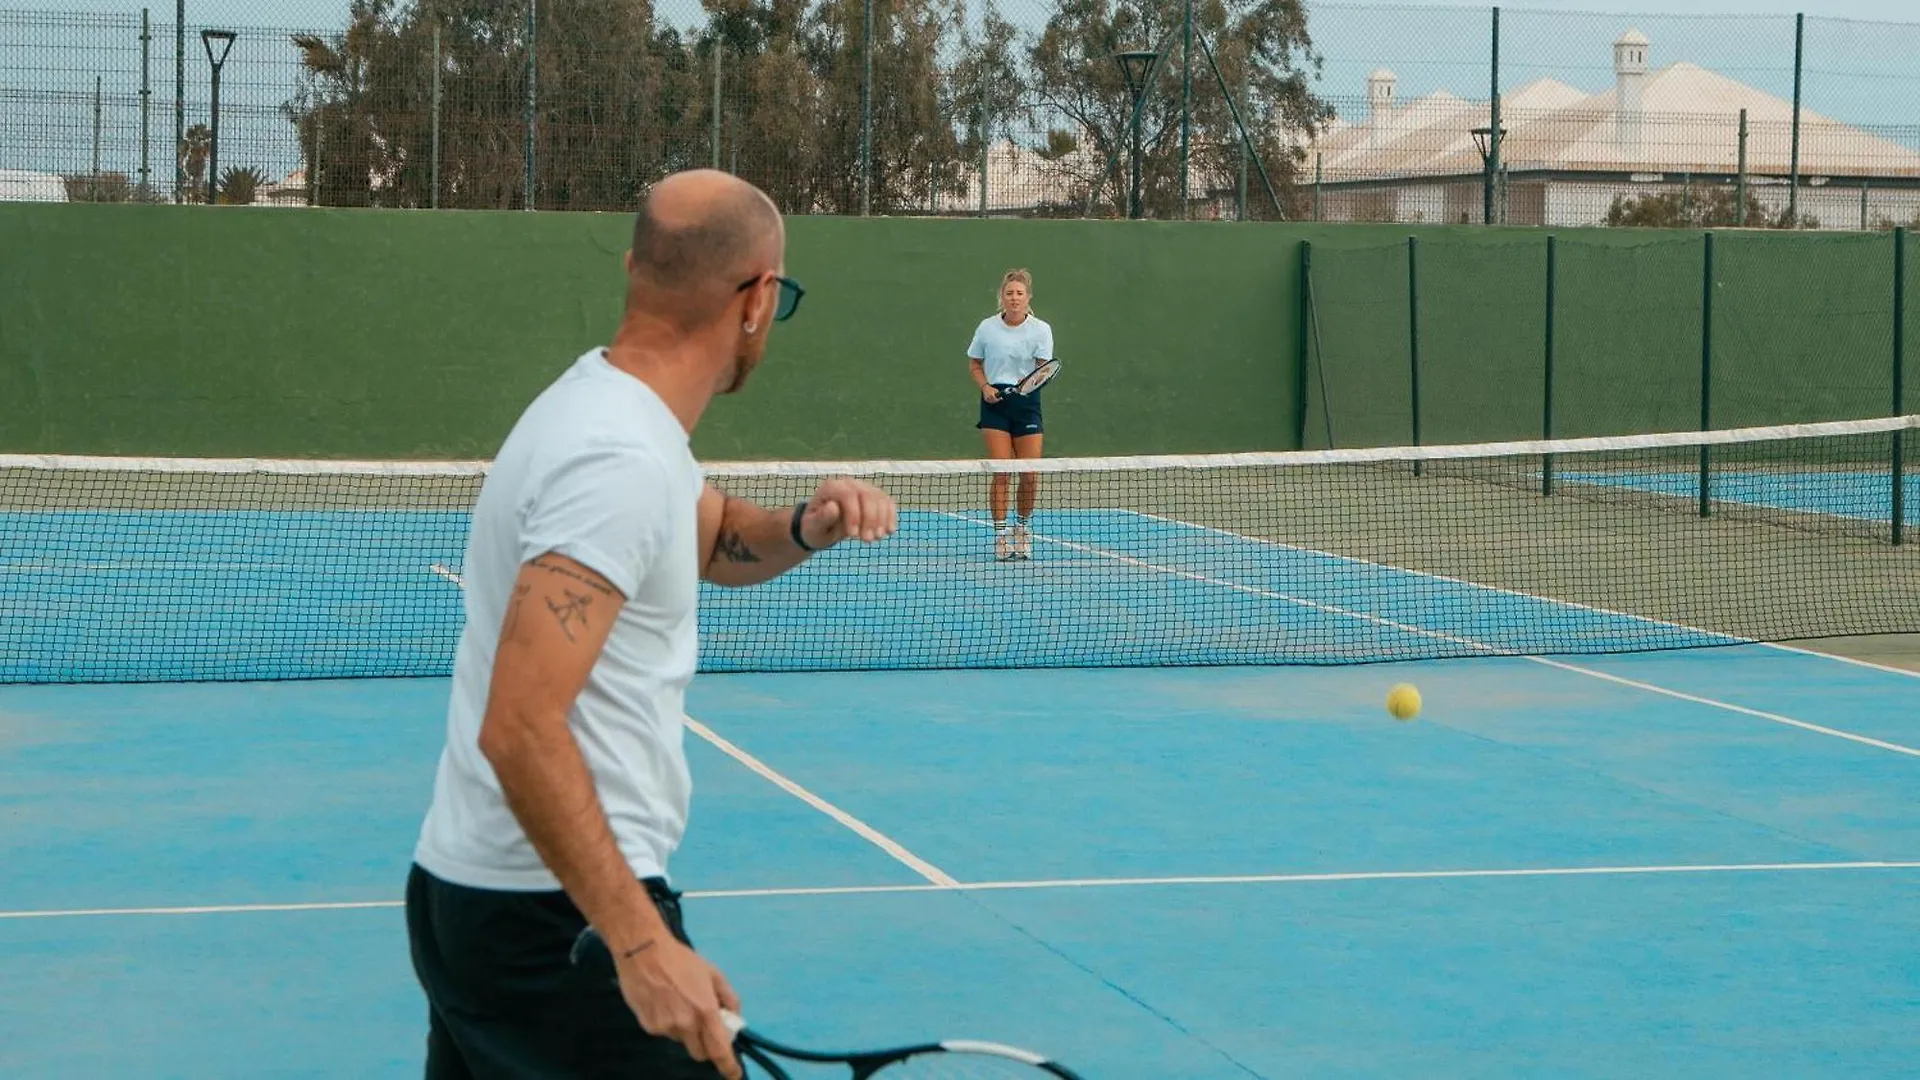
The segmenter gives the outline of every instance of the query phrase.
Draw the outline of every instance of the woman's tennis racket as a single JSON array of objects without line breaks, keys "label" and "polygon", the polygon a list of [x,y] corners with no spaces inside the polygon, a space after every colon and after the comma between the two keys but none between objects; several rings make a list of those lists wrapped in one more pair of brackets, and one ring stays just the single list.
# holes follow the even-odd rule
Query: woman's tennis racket
[{"label": "woman's tennis racket", "polygon": [[[966,1040],[954,1040],[873,1051],[838,1053],[800,1050],[769,1040],[748,1029],[739,1017],[727,1013],[727,1023],[735,1035],[735,1052],[745,1061],[758,1066],[773,1080],[792,1080],[776,1059],[808,1064],[841,1065],[850,1070],[852,1080],[1032,1080],[1081,1080],[1076,1074],[1030,1051],[1004,1045]],[[596,930],[589,927],[580,934],[572,950],[572,963],[617,979],[612,955]]]},{"label": "woman's tennis racket", "polygon": [[1059,372],[1061,364],[1057,358],[1042,362],[1036,369],[1005,393],[1017,396],[1026,396],[1036,392],[1054,378]]}]

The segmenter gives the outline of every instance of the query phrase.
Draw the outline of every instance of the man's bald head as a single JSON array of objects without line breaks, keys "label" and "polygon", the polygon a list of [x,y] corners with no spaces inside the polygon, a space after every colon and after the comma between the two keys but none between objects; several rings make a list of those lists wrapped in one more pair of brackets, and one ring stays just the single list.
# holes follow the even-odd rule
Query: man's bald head
[{"label": "man's bald head", "polygon": [[783,219],[770,199],[756,187],[722,171],[696,170],[671,176],[650,187],[637,214],[632,244],[629,307],[667,319],[688,331],[704,326],[725,309],[745,279],[780,267],[784,237]]}]

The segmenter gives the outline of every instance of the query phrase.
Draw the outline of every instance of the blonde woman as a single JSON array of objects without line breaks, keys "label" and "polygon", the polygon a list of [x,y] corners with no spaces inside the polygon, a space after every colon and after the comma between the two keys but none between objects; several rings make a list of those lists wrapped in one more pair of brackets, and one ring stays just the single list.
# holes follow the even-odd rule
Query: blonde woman
[{"label": "blonde woman", "polygon": [[[982,399],[977,427],[982,431],[989,459],[1038,458],[1042,455],[1043,427],[1039,394],[1013,395],[1008,392],[1041,363],[1054,358],[1052,327],[1031,312],[1033,277],[1025,268],[1004,273],[1000,286],[998,313],[979,323],[968,351],[971,372]],[[1017,514],[1010,527],[1007,520],[1009,475],[997,473],[991,480],[990,507],[996,535],[995,556],[1002,561],[1031,558],[1031,519],[1037,498],[1038,476],[1026,473],[1017,477]]]}]

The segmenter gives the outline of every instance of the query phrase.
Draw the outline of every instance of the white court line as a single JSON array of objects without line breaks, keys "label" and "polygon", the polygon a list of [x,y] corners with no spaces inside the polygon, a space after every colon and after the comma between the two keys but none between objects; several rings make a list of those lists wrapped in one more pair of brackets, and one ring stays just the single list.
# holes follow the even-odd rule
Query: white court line
[{"label": "white court line", "polygon": [[[1034,538],[1074,550],[1109,558],[1120,563],[1345,617],[1361,620],[1411,634],[1444,641],[1491,655],[1511,657],[1642,690],[1750,716],[1919,758],[1918,749],[1713,699],[1684,693],[1564,662],[1493,646],[1476,640],[1408,624],[1372,614],[1146,561],[1094,546],[1036,532],[1031,533]],[[951,512],[939,512],[952,518],[992,529],[992,523]]]},{"label": "white court line", "polygon": [[[731,899],[852,896],[929,893],[1314,884],[1329,883],[1736,874],[1807,873],[1890,870],[1920,870],[1920,861],[1857,861],[1812,863],[1698,864],[1343,872],[1246,875],[1201,875],[1154,877],[1049,879],[858,886],[793,887],[692,891],[684,894],[689,899]],[[394,909],[404,907],[402,900],[373,901],[0,911],[0,920],[100,917],[237,914]]]},{"label": "white court line", "polygon": [[1528,656],[1530,661],[1676,699],[1710,706],[1833,737],[1844,739],[1909,756],[1920,757],[1920,749],[1914,748],[1800,720],[1774,713],[1678,691],[1656,685],[1547,658]]},{"label": "white court line", "polygon": [[914,854],[887,836],[781,774],[699,722],[689,717],[686,721],[688,729],[749,769],[788,793],[829,817],[883,851],[934,885],[951,888],[957,885],[956,880],[939,868]]},{"label": "white court line", "polygon": [[464,585],[462,578],[458,574],[439,563],[432,563],[429,568],[430,572],[449,581],[463,589]]},{"label": "white court line", "polygon": [[1829,660],[1911,678],[1920,678],[1920,672],[1789,644],[1727,634],[1675,622],[1483,583],[1261,537],[1148,512],[1123,509],[1119,512],[1252,543],[1415,576],[1609,616],[1632,620],[1709,637],[1725,639],[1729,644],[1747,644]]}]

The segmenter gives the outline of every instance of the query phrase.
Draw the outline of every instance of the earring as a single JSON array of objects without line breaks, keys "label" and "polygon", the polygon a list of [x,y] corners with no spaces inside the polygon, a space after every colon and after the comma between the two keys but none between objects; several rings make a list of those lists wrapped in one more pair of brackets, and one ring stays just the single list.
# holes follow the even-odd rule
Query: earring
[{"label": "earring", "polygon": [[743,331],[748,335],[753,335],[756,331],[756,325],[752,322],[743,322]]}]

